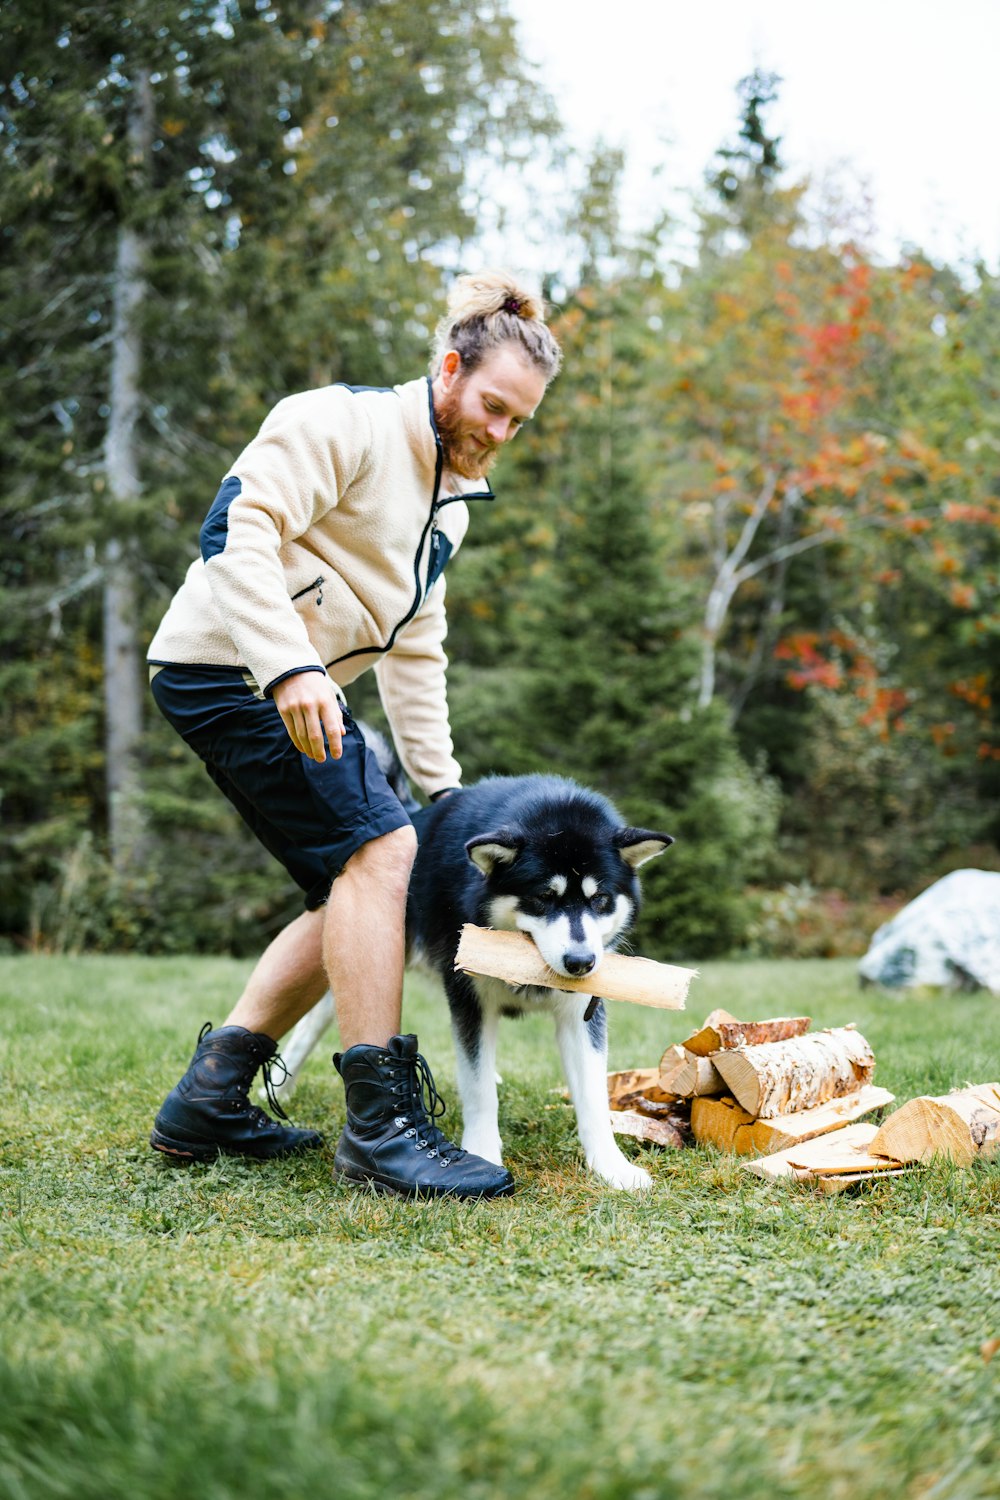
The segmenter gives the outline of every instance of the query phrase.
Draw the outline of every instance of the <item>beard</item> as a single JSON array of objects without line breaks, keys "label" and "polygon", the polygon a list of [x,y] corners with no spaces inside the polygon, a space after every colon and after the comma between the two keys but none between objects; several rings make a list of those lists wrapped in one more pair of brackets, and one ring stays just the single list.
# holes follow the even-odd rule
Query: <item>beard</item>
[{"label": "beard", "polygon": [[461,411],[461,380],[457,381],[435,401],[434,410],[438,433],[443,449],[446,466],[454,473],[465,479],[475,480],[485,478],[495,462],[498,450],[494,448],[485,449],[477,445],[475,427],[464,420]]}]

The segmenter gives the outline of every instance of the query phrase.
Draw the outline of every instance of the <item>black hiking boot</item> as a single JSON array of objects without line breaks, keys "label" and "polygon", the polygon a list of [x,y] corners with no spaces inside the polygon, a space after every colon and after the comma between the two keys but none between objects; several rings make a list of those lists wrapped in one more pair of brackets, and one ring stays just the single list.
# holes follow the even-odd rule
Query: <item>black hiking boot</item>
[{"label": "black hiking boot", "polygon": [[445,1110],[425,1059],[418,1053],[416,1035],[393,1036],[385,1047],[357,1045],[332,1060],[344,1079],[347,1102],[347,1122],[335,1151],[334,1178],[375,1186],[378,1190],[406,1196],[455,1196],[461,1198],[483,1198],[507,1195],[514,1190],[514,1180],[506,1169],[451,1144],[433,1123]]},{"label": "black hiking boot", "polygon": [[283,1121],[288,1119],[274,1095],[270,1073],[272,1063],[283,1066],[273,1039],[234,1025],[213,1030],[208,1022],[199,1033],[197,1049],[184,1076],[166,1098],[156,1118],[150,1138],[151,1146],[179,1163],[210,1160],[221,1154],[242,1155],[263,1160],[321,1146],[324,1138],[316,1132],[280,1124],[248,1100],[248,1089],[261,1065],[268,1101]]}]

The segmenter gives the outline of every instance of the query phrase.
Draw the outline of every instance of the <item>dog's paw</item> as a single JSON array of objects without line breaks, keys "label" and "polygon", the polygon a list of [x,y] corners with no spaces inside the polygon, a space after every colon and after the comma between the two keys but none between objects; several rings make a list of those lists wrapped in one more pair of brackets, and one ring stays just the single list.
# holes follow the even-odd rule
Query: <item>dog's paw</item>
[{"label": "dog's paw", "polygon": [[601,1162],[594,1161],[590,1164],[593,1171],[606,1184],[613,1189],[632,1192],[648,1191],[653,1185],[653,1179],[649,1172],[629,1161],[622,1153],[617,1158]]},{"label": "dog's paw", "polygon": [[502,1165],[502,1143],[498,1134],[493,1134],[485,1132],[465,1132],[462,1138],[462,1149],[485,1160],[498,1166]]}]

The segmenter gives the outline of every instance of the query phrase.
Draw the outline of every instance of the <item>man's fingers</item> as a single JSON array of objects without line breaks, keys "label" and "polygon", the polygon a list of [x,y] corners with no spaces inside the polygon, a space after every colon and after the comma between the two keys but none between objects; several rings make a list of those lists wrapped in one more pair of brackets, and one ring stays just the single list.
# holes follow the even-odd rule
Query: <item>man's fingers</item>
[{"label": "man's fingers", "polygon": [[305,753],[318,763],[324,762],[326,758],[326,751],[323,735],[323,727],[319,712],[315,706],[311,706],[306,710],[305,719]]},{"label": "man's fingers", "polygon": [[342,751],[342,741],[344,730],[342,719],[339,711],[331,709],[324,713],[323,723],[331,755],[335,758],[340,758]]},{"label": "man's fingers", "polygon": [[275,689],[274,698],[285,727],[295,748],[318,763],[325,762],[327,743],[333,758],[341,758],[344,731],[339,702],[328,680],[311,673],[302,673],[286,679]]}]

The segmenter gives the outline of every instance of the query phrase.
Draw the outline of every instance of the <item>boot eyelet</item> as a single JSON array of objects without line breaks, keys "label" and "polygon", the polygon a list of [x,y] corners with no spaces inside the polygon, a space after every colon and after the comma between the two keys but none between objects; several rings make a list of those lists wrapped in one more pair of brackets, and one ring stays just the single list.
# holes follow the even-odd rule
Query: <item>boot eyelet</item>
[{"label": "boot eyelet", "polygon": [[402,1129],[407,1123],[406,1117],[402,1116],[398,1116],[394,1118],[394,1123],[397,1129]]},{"label": "boot eyelet", "polygon": [[411,1127],[404,1132],[406,1138],[411,1138],[415,1136],[416,1132],[415,1128]]}]

